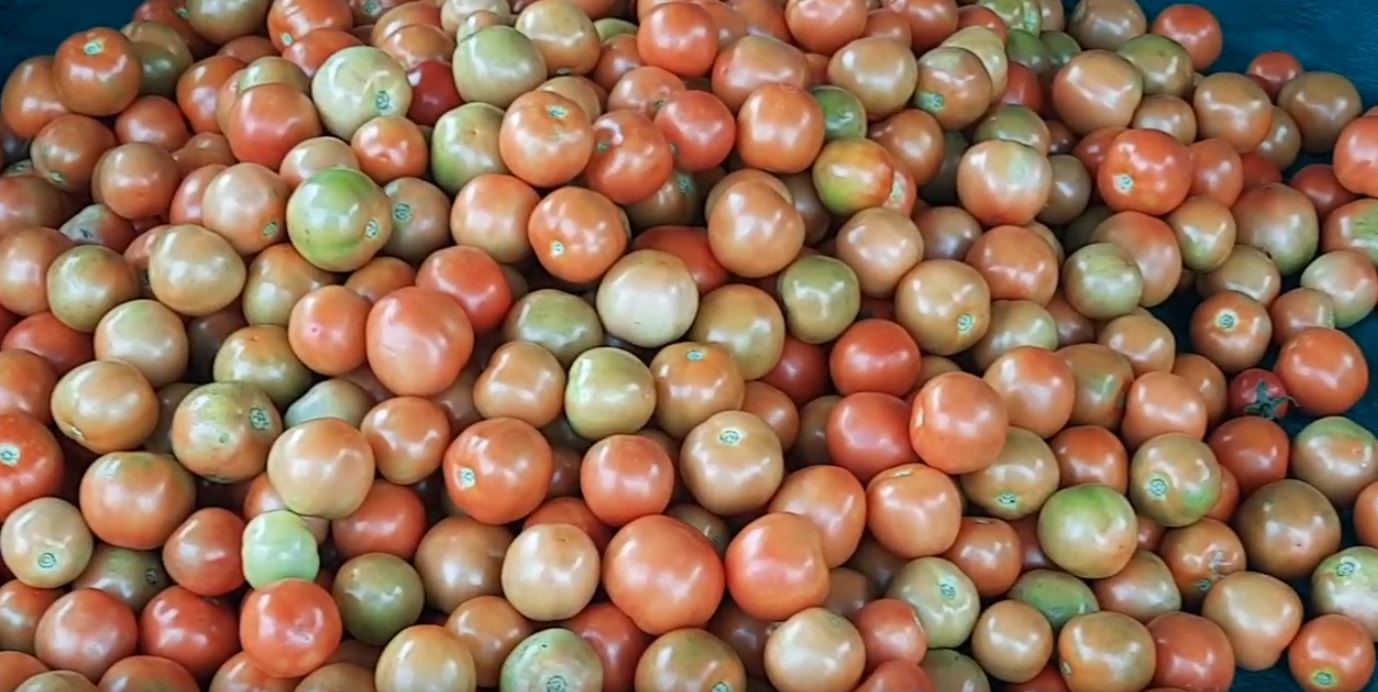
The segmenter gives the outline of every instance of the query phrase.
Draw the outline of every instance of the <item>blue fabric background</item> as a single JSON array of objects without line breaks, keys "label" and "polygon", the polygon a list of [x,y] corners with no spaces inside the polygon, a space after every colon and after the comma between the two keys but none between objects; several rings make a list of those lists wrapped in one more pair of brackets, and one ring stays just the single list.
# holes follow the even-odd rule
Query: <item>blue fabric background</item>
[{"label": "blue fabric background", "polygon": [[[1196,0],[1220,16],[1225,32],[1225,50],[1216,68],[1243,71],[1253,55],[1266,50],[1283,49],[1295,54],[1306,68],[1340,72],[1354,81],[1363,95],[1366,107],[1378,104],[1378,4],[1373,0]],[[72,31],[95,25],[123,26],[138,0],[0,0],[0,74],[7,74],[14,64],[32,54],[49,52]],[[1284,667],[1261,673],[1240,673],[1234,688],[1262,692],[1297,689]],[[1180,298],[1158,310],[1160,316],[1177,329],[1181,346],[1188,343],[1185,328],[1192,306],[1190,299]],[[1378,350],[1378,319],[1372,316],[1350,330],[1374,363]],[[1365,398],[1349,415],[1371,430],[1378,430],[1378,394],[1372,386]],[[1150,17],[1172,3],[1166,0],[1140,0]],[[1306,421],[1296,413],[1286,423],[1294,434]],[[1378,691],[1378,681],[1369,688]]]}]

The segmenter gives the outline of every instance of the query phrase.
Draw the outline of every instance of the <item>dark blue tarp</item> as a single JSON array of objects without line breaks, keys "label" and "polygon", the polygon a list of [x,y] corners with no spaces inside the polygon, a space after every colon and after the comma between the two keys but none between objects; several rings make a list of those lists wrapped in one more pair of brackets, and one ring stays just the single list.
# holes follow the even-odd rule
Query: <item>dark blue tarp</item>
[{"label": "dark blue tarp", "polygon": [[[1306,68],[1340,72],[1356,82],[1367,106],[1378,105],[1378,0],[1196,0],[1219,16],[1225,31],[1225,51],[1215,68],[1243,71],[1254,54],[1268,50],[1286,50],[1297,56]],[[12,66],[29,55],[50,51],[72,31],[95,25],[123,26],[137,0],[0,0],[0,74],[7,74]],[[1283,668],[1261,673],[1240,673],[1235,689],[1268,692],[1298,689]],[[1349,331],[1364,348],[1370,363],[1378,363],[1378,318],[1371,317]],[[1180,345],[1190,344],[1184,329],[1192,306],[1189,301],[1177,300],[1157,312],[1178,330]],[[1349,415],[1371,430],[1378,431],[1378,394],[1372,386],[1366,398]],[[1162,0],[1140,0],[1150,16],[1172,3]],[[1295,413],[1286,423],[1294,434],[1306,421]],[[1378,692],[1378,682],[1369,687]]]}]

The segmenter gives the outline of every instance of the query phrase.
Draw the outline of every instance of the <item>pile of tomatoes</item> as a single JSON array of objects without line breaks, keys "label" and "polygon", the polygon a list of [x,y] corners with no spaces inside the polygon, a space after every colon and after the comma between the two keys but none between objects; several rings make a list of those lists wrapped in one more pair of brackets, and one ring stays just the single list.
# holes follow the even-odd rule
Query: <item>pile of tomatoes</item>
[{"label": "pile of tomatoes", "polygon": [[[126,27],[86,29],[12,71],[0,97],[0,602],[0,690],[620,690],[718,692],[1228,690],[1238,673],[1282,664],[1303,690],[1361,691],[1373,676],[1378,635],[1378,439],[1346,416],[1368,389],[1369,365],[1346,329],[1373,312],[1378,290],[1378,121],[1343,75],[1307,70],[1286,52],[1260,54],[1244,74],[1209,72],[1223,41],[1217,19],[1198,5],[1175,5],[1150,20],[1133,0],[1011,0],[145,0]],[[1172,302],[1195,306],[1181,337],[1152,310]]]}]

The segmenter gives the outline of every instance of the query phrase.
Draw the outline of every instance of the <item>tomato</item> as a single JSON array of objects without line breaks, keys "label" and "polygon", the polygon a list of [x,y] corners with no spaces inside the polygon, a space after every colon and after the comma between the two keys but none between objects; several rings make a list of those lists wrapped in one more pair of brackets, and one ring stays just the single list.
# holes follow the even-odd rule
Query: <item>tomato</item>
[{"label": "tomato", "polygon": [[1375,665],[1374,654],[1365,629],[1360,623],[1342,615],[1327,614],[1304,624],[1288,647],[1288,664],[1294,679],[1303,689],[1310,690],[1359,688],[1372,678]]},{"label": "tomato", "polygon": [[570,182],[583,171],[594,151],[595,139],[590,117],[578,104],[556,93],[540,90],[519,97],[504,114],[498,142],[503,161],[513,174],[535,187],[555,187]]},{"label": "tomato", "polygon": [[654,118],[660,107],[673,96],[686,90],[686,85],[682,79],[669,71],[658,67],[644,65],[640,65],[624,73],[615,83],[609,87],[606,106],[608,112],[619,110],[629,110],[636,111],[649,118]]},{"label": "tomato", "polygon": [[646,64],[666,69],[684,78],[703,76],[710,70],[718,50],[718,31],[711,14],[700,5],[688,2],[658,4],[651,12],[639,17],[640,27],[636,35],[637,52]]},{"label": "tomato", "polygon": [[158,405],[155,392],[137,368],[122,361],[106,360],[89,362],[72,370],[60,380],[52,390],[52,418],[63,434],[97,454],[133,449],[147,439],[157,425]]},{"label": "tomato", "polygon": [[921,358],[918,346],[907,332],[896,323],[882,320],[863,320],[849,327],[837,341],[829,356],[829,371],[839,392],[845,395],[861,391],[871,391],[900,396],[907,395],[913,388],[918,376]]},{"label": "tomato", "polygon": [[598,653],[589,642],[568,629],[552,628],[531,635],[522,641],[502,665],[500,687],[513,687],[523,683],[534,684],[541,687],[569,684],[578,689],[603,689],[604,670]]},{"label": "tomato", "polygon": [[195,594],[210,597],[222,596],[236,589],[244,583],[240,552],[244,521],[232,512],[221,508],[209,507],[196,511],[186,518],[168,538],[162,549],[162,559],[170,577],[180,586]]},{"label": "tomato", "polygon": [[1105,157],[1096,174],[1097,190],[1106,204],[1116,211],[1132,210],[1154,215],[1164,215],[1176,208],[1187,196],[1190,190],[1191,159],[1187,148],[1171,136],[1155,130],[1128,130],[1113,139],[1106,151]]},{"label": "tomato", "polygon": [[863,210],[878,207],[894,209],[907,216],[913,209],[915,185],[897,160],[881,144],[859,137],[828,142],[814,159],[811,177],[820,201],[826,209],[840,216],[849,216]]},{"label": "tomato", "polygon": [[1137,375],[1169,372],[1175,363],[1175,337],[1167,325],[1147,314],[1133,313],[1113,319],[1101,326],[1097,342],[1125,356]]},{"label": "tomato", "polygon": [[696,283],[688,267],[674,255],[656,250],[635,250],[617,261],[604,276],[595,296],[595,306],[608,334],[635,346],[650,348],[662,346],[684,335],[692,325],[700,300]]},{"label": "tomato", "polygon": [[294,146],[310,138],[321,134],[322,128],[314,106],[306,95],[284,83],[266,83],[247,89],[234,98],[233,104],[227,116],[226,135],[232,151],[242,161],[256,163],[276,169]]},{"label": "tomato", "polygon": [[1300,600],[1286,584],[1269,576],[1255,572],[1240,572],[1221,579],[1209,592],[1201,613],[1224,630],[1234,650],[1238,667],[1248,670],[1260,670],[1270,667],[1278,660],[1301,626],[1302,608]]},{"label": "tomato", "polygon": [[367,318],[365,342],[369,366],[389,391],[404,395],[430,396],[439,393],[456,380],[471,356],[474,330],[460,303],[441,291],[408,286],[385,296],[373,305]]},{"label": "tomato", "polygon": [[200,679],[209,679],[238,649],[235,613],[229,607],[206,599],[175,585],[156,596],[144,610],[140,618],[140,643],[142,651],[172,660]]},{"label": "tomato", "polygon": [[660,446],[645,437],[633,435],[615,435],[596,442],[585,455],[580,467],[580,490],[593,514],[606,524],[616,527],[623,526],[640,517],[662,513],[670,504],[674,488],[674,467],[670,458]]},{"label": "tomato", "polygon": [[[117,143],[113,132],[98,120],[84,115],[64,114],[52,120],[38,132],[30,144],[30,158],[35,172],[58,189],[67,192],[84,192],[92,182],[96,166],[105,152],[115,147]],[[32,225],[58,225],[36,223]]]},{"label": "tomato", "polygon": [[666,516],[652,515],[633,520],[617,532],[604,555],[603,584],[612,603],[631,618],[642,632],[655,635],[680,628],[704,625],[718,608],[724,592],[725,576],[722,562],[711,543],[687,524]]},{"label": "tomato", "polygon": [[149,550],[162,546],[173,532],[192,512],[196,497],[192,476],[171,456],[137,452],[116,452],[102,457],[89,466],[82,478],[79,492],[81,511],[93,533],[107,544],[138,550]]},{"label": "tomato", "polygon": [[672,147],[676,168],[692,173],[707,171],[721,164],[731,152],[736,140],[737,125],[732,113],[719,98],[708,92],[687,90],[672,94],[655,114],[653,122]]},{"label": "tomato", "polygon": [[494,524],[510,523],[528,514],[545,498],[553,471],[553,459],[550,446],[530,424],[511,418],[495,418],[470,426],[451,444],[444,457],[443,470],[447,492],[452,502],[476,519]]},{"label": "tomato", "polygon": [[[475,678],[479,684],[491,686],[497,684],[499,672],[504,660],[519,643],[533,632],[532,625],[505,600],[496,596],[480,596],[464,603],[454,610],[445,623],[445,628],[459,639],[472,652]],[[592,606],[586,613],[599,606]]]},{"label": "tomato", "polygon": [[1369,432],[1346,418],[1333,416],[1312,421],[1296,437],[1291,469],[1297,477],[1314,486],[1337,506],[1342,507],[1352,505],[1363,487],[1374,480],[1378,480],[1378,458],[1373,453],[1375,448]]},{"label": "tomato", "polygon": [[32,138],[51,120],[69,111],[58,94],[54,78],[52,56],[36,56],[19,62],[6,80],[0,102],[3,109],[3,122],[17,137]]},{"label": "tomato", "polygon": [[512,292],[499,264],[487,254],[473,247],[445,248],[429,255],[417,271],[416,286],[425,289],[431,289],[448,295],[461,305],[475,334],[483,334],[492,331],[502,322],[512,304]]},{"label": "tomato", "polygon": [[107,152],[95,170],[92,185],[100,189],[110,209],[124,218],[141,219],[166,216],[181,178],[176,162],[169,153],[156,145],[140,142],[119,144]]},{"label": "tomato", "polygon": [[1279,378],[1271,372],[1257,368],[1251,368],[1240,373],[1231,380],[1229,391],[1230,409],[1232,415],[1254,415],[1269,420],[1280,420],[1285,417],[1289,410],[1293,400],[1285,391]]},{"label": "tomato", "polygon": [[590,283],[601,277],[623,253],[629,242],[629,230],[625,216],[612,200],[597,191],[575,187],[564,187],[549,194],[536,204],[527,223],[527,237],[541,265],[555,277],[576,284]]},{"label": "tomato", "polygon": [[999,394],[986,382],[972,375],[961,373],[947,373],[930,380],[917,394],[909,421],[910,442],[920,459],[944,472],[959,473],[977,471],[993,462],[1003,445],[1008,425],[1008,415]]},{"label": "tomato", "polygon": [[[279,677],[297,677],[303,675],[323,664],[339,643],[343,627],[339,609],[327,591],[314,583],[298,579],[285,579],[251,592],[244,601],[239,628],[240,643],[252,663],[267,674]],[[289,651],[293,655],[284,657]]]},{"label": "tomato", "polygon": [[1357,535],[1360,543],[1372,547],[1378,544],[1378,493],[1378,483],[1372,483],[1362,488],[1354,503],[1354,521]]},{"label": "tomato", "polygon": [[351,147],[358,158],[361,170],[379,184],[386,184],[400,178],[424,175],[428,169],[428,145],[418,125],[400,116],[378,116],[363,123],[351,136]]},{"label": "tomato", "polygon": [[808,64],[803,52],[794,46],[766,35],[755,34],[746,36],[721,48],[712,71],[712,89],[734,113],[739,110],[752,92],[763,85],[773,83],[791,85],[803,89],[808,83]]},{"label": "tomato", "polygon": [[975,144],[962,155],[957,174],[957,191],[963,205],[978,219],[988,225],[1010,224],[1021,225],[1032,221],[1048,201],[1052,185],[1052,169],[1046,158],[1033,149],[1022,144],[1001,140],[991,140]]},{"label": "tomato", "polygon": [[63,452],[56,439],[40,421],[20,412],[0,414],[0,458],[4,459],[4,472],[0,476],[0,519],[7,517],[19,507],[31,500],[56,494],[60,488],[64,473]]},{"label": "tomato", "polygon": [[[1339,548],[1340,543],[1338,515],[1326,496],[1313,487],[1295,479],[1285,479],[1268,484],[1256,490],[1240,506],[1236,518],[1241,540],[1250,558],[1250,565],[1259,571],[1285,579],[1299,578],[1311,573],[1320,562]],[[1272,537],[1284,532],[1291,539],[1285,544],[1272,542]]]},{"label": "tomato", "polygon": [[459,193],[452,207],[449,224],[452,235],[457,244],[479,247],[501,262],[509,263],[521,261],[531,255],[531,246],[526,233],[526,221],[540,199],[531,187],[514,176],[489,174],[476,177]]},{"label": "tomato", "polygon": [[122,34],[110,28],[95,28],[74,34],[61,43],[54,54],[52,66],[53,84],[64,106],[72,112],[95,116],[108,116],[117,114],[131,104],[138,96],[143,71],[135,44]]},{"label": "tomato", "polygon": [[354,512],[364,501],[374,474],[374,463],[371,450],[362,434],[340,418],[327,417],[308,421],[288,429],[273,444],[267,456],[266,469],[273,488],[280,493],[287,507],[300,514],[330,519],[341,518]]},{"label": "tomato", "polygon": [[1308,328],[1295,335],[1283,345],[1274,368],[1286,391],[1294,397],[1299,408],[1314,415],[1330,415],[1342,413],[1354,405],[1367,389],[1369,378],[1368,367],[1353,339],[1344,333],[1333,329],[1319,328]]},{"label": "tomato", "polygon": [[753,414],[737,411],[723,411],[712,415],[696,426],[686,435],[680,454],[680,473],[685,487],[700,505],[720,516],[728,516],[756,510],[766,505],[779,486],[784,474],[783,452],[778,435],[766,422]]},{"label": "tomato", "polygon": [[351,514],[331,521],[331,536],[342,557],[351,558],[364,554],[384,553],[411,560],[425,532],[426,521],[425,508],[419,495],[410,488],[393,484],[382,480],[374,480],[372,485],[362,504]]},{"label": "tomato", "polygon": [[35,634],[35,655],[48,666],[77,672],[91,679],[98,679],[117,661],[133,654],[138,640],[137,622],[129,608],[111,595],[95,589],[78,589],[55,601],[39,621]]},{"label": "tomato", "polygon": [[650,198],[673,173],[673,154],[669,142],[647,115],[630,109],[615,109],[597,118],[592,124],[593,150],[584,170],[584,179],[592,190],[603,195],[617,204],[630,204]]},{"label": "tomato", "polygon": [[490,357],[489,363],[475,382],[473,391],[474,405],[478,412],[487,418],[504,417],[516,418],[536,426],[544,426],[556,421],[562,409],[565,380],[565,373],[559,362],[550,352],[539,346],[528,342],[516,341],[501,345]]},{"label": "tomato", "polygon": [[501,577],[503,592],[515,609],[527,618],[538,621],[553,621],[571,617],[581,611],[589,604],[599,583],[600,565],[597,547],[587,533],[575,526],[565,523],[530,524],[516,537],[504,559]]}]

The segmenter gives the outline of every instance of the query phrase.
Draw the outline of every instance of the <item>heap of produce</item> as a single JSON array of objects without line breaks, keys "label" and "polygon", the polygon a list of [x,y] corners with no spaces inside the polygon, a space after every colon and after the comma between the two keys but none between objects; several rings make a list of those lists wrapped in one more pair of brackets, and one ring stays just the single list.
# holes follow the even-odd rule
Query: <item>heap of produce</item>
[{"label": "heap of produce", "polygon": [[861,0],[145,0],[125,27],[84,29],[8,74],[0,114],[0,691],[235,691],[902,692],[1225,690],[1248,673],[1276,668],[1305,690],[1363,691],[1374,674],[1378,619],[1378,439],[1349,415],[1368,406],[1369,364],[1350,333],[1378,302],[1378,123],[1349,79],[1268,51],[1239,73],[1213,71],[1224,41],[1218,19],[1200,5],[1174,5],[1154,17],[1120,0]]}]

